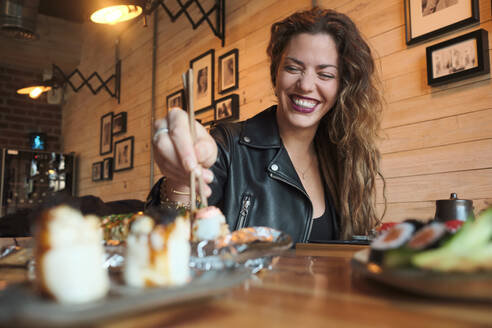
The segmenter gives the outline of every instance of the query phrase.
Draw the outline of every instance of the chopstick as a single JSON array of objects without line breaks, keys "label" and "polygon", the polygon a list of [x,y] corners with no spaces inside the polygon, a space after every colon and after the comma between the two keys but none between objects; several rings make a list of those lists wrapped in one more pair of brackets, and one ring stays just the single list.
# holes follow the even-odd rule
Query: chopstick
[{"label": "chopstick", "polygon": [[[190,132],[192,137],[193,145],[196,141],[196,134],[195,125],[193,97],[193,70],[189,68],[187,72],[182,74],[182,77],[185,93],[187,97],[187,104]],[[190,199],[192,212],[196,211],[196,176],[193,170],[190,174]],[[207,207],[208,203],[207,199],[205,195],[205,186],[202,175],[198,175],[199,189],[199,193],[201,201],[201,207]]]}]

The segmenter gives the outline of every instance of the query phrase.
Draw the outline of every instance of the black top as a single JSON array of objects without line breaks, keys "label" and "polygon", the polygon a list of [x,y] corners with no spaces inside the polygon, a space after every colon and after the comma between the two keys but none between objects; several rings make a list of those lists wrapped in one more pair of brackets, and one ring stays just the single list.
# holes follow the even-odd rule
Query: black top
[{"label": "black top", "polygon": [[332,205],[330,196],[325,187],[325,210],[322,216],[317,218],[313,219],[312,227],[309,239],[309,242],[323,242],[332,240],[336,239],[334,232],[333,219],[332,212],[333,214],[334,209]]}]

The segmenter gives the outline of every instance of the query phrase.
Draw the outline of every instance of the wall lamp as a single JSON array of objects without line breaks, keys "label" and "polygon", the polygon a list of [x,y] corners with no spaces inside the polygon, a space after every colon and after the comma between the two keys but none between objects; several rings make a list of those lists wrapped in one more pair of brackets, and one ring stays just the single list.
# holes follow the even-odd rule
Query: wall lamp
[{"label": "wall lamp", "polygon": [[[225,40],[225,0],[214,0],[214,5],[206,12],[199,0],[176,0],[178,6],[178,10],[174,12],[166,5],[165,0],[99,0],[92,9],[90,18],[92,22],[103,24],[114,24],[135,18],[143,14],[145,22],[150,14],[160,6],[164,9],[173,23],[183,13],[192,25],[194,30],[204,22],[206,22],[212,30],[214,34],[222,41],[222,46],[224,46]],[[194,3],[198,9],[201,16],[196,22],[191,16],[189,10]],[[216,14],[214,19],[210,19],[214,13]]]},{"label": "wall lamp", "polygon": [[[52,78],[35,85],[33,85],[17,90],[17,94],[28,94],[31,98],[36,99],[43,93],[63,86],[67,84],[71,87],[74,92],[78,92],[82,87],[87,86],[94,95],[103,89],[112,97],[117,99],[120,104],[120,89],[121,67],[121,61],[117,60],[115,67],[115,72],[104,81],[97,72],[93,72],[87,79],[77,68],[67,76],[57,65],[53,65],[53,73]],[[81,83],[77,86],[70,80],[76,75],[81,79]],[[91,83],[94,78],[100,83],[98,87],[94,88]],[[109,84],[114,78],[114,88],[112,91]]]}]

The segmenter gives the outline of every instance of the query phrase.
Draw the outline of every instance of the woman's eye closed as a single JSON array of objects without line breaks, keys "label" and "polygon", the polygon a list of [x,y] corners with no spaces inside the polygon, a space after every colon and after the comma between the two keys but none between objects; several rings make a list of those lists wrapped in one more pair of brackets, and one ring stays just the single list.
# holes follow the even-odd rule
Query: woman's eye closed
[{"label": "woman's eye closed", "polygon": [[301,69],[295,66],[291,66],[289,65],[290,66],[285,66],[285,70],[289,72],[299,72],[300,70]]},{"label": "woman's eye closed", "polygon": [[322,72],[318,73],[318,76],[322,79],[326,79],[324,80],[330,79],[334,79],[335,77],[335,75],[331,73],[327,73]]}]

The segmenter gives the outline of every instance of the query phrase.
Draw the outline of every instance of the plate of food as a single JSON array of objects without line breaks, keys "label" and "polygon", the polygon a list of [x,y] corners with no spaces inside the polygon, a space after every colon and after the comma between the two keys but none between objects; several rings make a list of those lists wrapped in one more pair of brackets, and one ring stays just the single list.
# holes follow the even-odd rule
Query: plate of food
[{"label": "plate of food", "polygon": [[233,268],[225,270],[215,270],[203,272],[192,272],[192,277],[189,283],[179,286],[160,287],[143,289],[136,287],[129,287],[120,282],[114,281],[112,277],[109,289],[105,297],[92,301],[81,303],[61,303],[55,300],[48,299],[36,292],[33,285],[29,283],[11,285],[0,293],[0,326],[21,326],[32,327],[41,326],[46,327],[91,325],[103,319],[118,318],[142,312],[195,300],[207,298],[224,293],[229,289],[242,283],[251,275],[250,271],[245,268]]},{"label": "plate of food", "polygon": [[[256,227],[230,232],[223,216],[217,208],[207,208],[199,210],[192,219],[190,213],[158,208],[149,209],[144,213],[112,217],[103,220],[91,215],[84,216],[77,210],[66,205],[60,205],[42,212],[38,218],[33,240],[35,245],[30,251],[31,259],[16,257],[14,262],[25,269],[30,278],[27,282],[6,284],[0,291],[0,325],[53,326],[89,325],[103,319],[133,314],[151,309],[217,295],[242,283],[258,270],[269,264],[272,256],[292,245],[291,237],[272,228]],[[5,261],[22,251],[19,247],[2,251]]]},{"label": "plate of food", "polygon": [[456,299],[492,302],[492,207],[478,215],[476,219],[467,221],[457,230],[454,222],[449,224],[432,221],[425,223],[414,220],[407,220],[388,229],[374,239],[369,249],[365,249],[354,254],[351,264],[354,273],[377,281],[386,285],[416,294],[434,297]]}]

